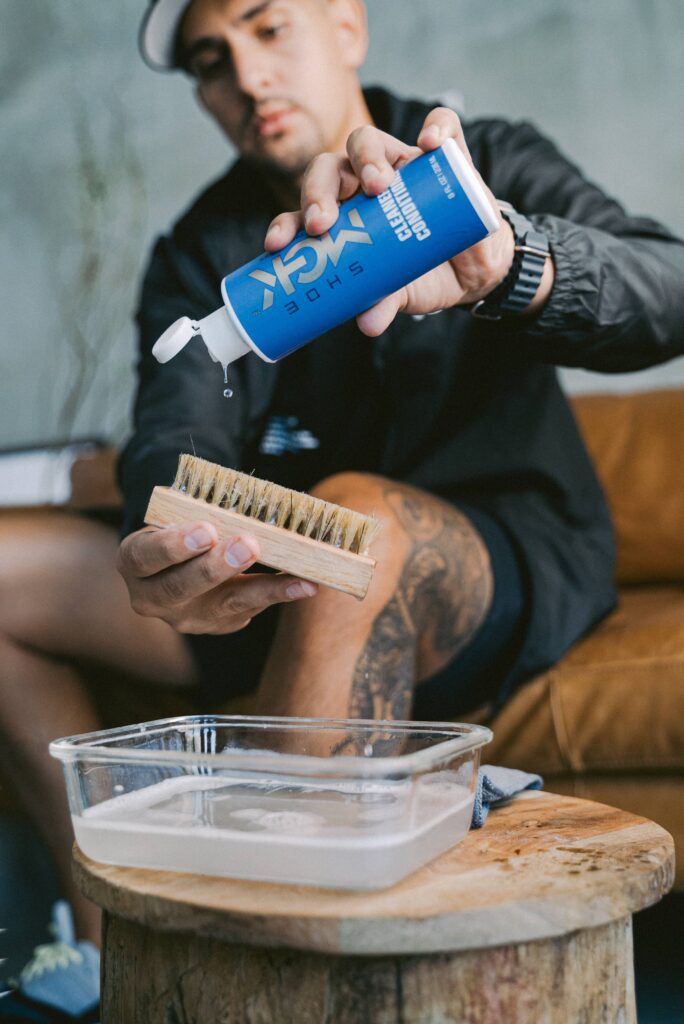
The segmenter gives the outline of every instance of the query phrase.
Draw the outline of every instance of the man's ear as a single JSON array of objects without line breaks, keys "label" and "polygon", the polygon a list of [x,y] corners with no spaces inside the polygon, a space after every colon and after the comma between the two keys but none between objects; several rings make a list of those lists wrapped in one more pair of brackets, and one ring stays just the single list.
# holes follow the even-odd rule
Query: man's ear
[{"label": "man's ear", "polygon": [[368,47],[368,34],[366,8],[364,0],[326,0],[328,7],[328,14],[336,28],[341,52],[344,60],[348,67],[355,69],[359,68],[365,59]]}]

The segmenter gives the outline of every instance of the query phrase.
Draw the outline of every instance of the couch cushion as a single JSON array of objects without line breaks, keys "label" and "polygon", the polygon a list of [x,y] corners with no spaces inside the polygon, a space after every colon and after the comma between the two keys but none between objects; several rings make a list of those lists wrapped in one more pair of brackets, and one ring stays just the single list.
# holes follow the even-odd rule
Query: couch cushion
[{"label": "couch cushion", "polygon": [[557,665],[522,687],[491,723],[496,737],[486,752],[486,760],[551,775],[593,772],[684,771],[684,587],[625,588],[621,593],[619,608]]},{"label": "couch cushion", "polygon": [[582,433],[607,496],[616,530],[618,545],[617,582],[684,581],[684,480],[682,472],[682,453],[684,449],[684,390],[663,390],[624,395],[594,395],[575,397],[572,402]]}]

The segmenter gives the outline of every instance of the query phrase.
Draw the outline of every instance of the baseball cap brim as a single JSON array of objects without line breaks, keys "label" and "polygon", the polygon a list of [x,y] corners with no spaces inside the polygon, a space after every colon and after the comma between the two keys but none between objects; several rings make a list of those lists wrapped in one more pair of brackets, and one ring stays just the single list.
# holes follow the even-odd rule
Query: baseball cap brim
[{"label": "baseball cap brim", "polygon": [[176,34],[179,24],[191,0],[157,0],[148,7],[141,23],[138,40],[140,52],[144,60],[153,70],[168,71],[177,68],[174,58]]}]

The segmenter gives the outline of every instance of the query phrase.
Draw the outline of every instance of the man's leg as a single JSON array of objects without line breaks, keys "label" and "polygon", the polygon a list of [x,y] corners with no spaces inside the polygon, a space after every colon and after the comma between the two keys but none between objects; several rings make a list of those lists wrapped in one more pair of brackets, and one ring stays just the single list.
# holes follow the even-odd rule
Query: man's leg
[{"label": "man's leg", "polygon": [[99,943],[99,911],[79,894],[72,881],[71,864],[72,831],[60,764],[48,756],[48,742],[57,737],[96,729],[100,726],[90,696],[76,665],[87,660],[167,686],[194,683],[194,667],[182,638],[160,620],[140,618],[131,610],[126,589],[113,564],[118,538],[110,528],[71,515],[35,515],[0,517],[0,766],[53,856],[64,895],[72,905],[78,936]]},{"label": "man's leg", "polygon": [[259,706],[265,714],[396,719],[410,717],[415,684],[439,671],[470,641],[486,617],[493,595],[493,578],[487,548],[469,520],[454,507],[422,491],[375,476],[347,473],[326,480],[313,491],[320,497],[380,517],[384,527],[372,547],[378,565],[368,595],[362,602],[324,587],[311,601],[283,607],[258,693]]}]

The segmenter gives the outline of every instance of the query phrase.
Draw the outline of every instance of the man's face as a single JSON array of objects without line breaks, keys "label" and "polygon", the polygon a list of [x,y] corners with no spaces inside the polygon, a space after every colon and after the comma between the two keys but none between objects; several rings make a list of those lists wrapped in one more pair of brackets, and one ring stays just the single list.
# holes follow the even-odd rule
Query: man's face
[{"label": "man's face", "polygon": [[297,177],[319,151],[343,149],[350,128],[348,122],[358,86],[355,70],[365,55],[366,42],[363,9],[357,0],[193,0],[180,28],[179,43],[182,63],[197,81],[200,100],[244,157],[282,175]]}]

